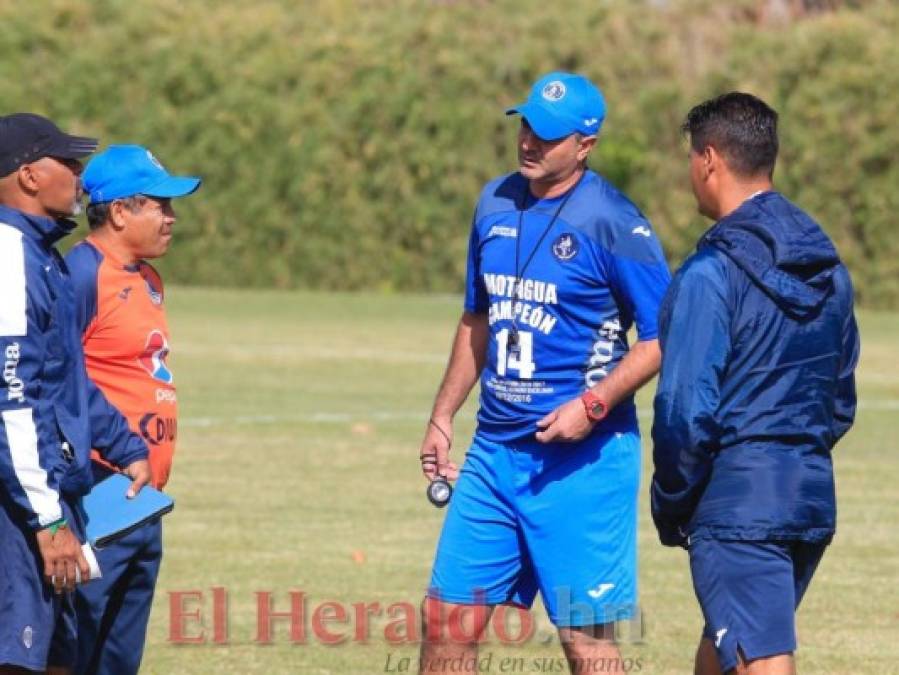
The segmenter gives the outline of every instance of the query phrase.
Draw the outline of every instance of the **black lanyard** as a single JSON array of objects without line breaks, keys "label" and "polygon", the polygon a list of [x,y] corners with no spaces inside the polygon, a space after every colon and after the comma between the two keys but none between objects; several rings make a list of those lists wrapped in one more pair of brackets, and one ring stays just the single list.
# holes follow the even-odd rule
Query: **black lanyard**
[{"label": "black lanyard", "polygon": [[517,306],[520,299],[520,286],[525,273],[534,256],[561,213],[570,198],[575,192],[586,173],[586,168],[573,187],[565,194],[550,221],[543,231],[540,237],[525,261],[524,265],[519,271],[520,249],[522,234],[523,216],[529,192],[529,184],[526,182],[519,207],[515,254],[515,274],[512,297],[512,323],[507,340],[507,346],[511,349],[517,349],[519,345],[519,337],[517,323]]}]

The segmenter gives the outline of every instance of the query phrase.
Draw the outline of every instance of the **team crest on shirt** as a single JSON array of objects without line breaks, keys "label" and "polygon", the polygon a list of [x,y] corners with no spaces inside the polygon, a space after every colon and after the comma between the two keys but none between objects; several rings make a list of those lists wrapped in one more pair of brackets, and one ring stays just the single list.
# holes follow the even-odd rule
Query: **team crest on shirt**
[{"label": "team crest on shirt", "polygon": [[579,245],[577,240],[572,233],[562,233],[555,241],[552,246],[553,255],[560,261],[565,262],[570,260],[576,256],[579,250]]},{"label": "team crest on shirt", "polygon": [[156,287],[154,281],[149,274],[142,274],[148,294],[152,303],[158,306],[162,304],[163,300],[162,292]]},{"label": "team crest on shirt", "polygon": [[145,348],[138,361],[143,368],[155,379],[168,384],[173,383],[173,376],[166,363],[166,359],[169,353],[169,347],[165,336],[158,330],[152,330],[148,336]]}]

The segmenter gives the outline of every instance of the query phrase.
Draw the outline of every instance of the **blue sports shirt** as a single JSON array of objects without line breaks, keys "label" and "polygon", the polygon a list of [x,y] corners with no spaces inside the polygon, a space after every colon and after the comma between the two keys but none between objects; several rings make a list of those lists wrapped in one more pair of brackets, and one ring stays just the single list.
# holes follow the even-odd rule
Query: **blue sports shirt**
[{"label": "blue sports shirt", "polygon": [[[486,362],[482,372],[478,432],[485,439],[502,442],[530,437],[537,431],[536,422],[557,407],[583,393],[610,373],[628,352],[627,331],[635,324],[639,341],[656,339],[658,310],[671,278],[660,244],[648,220],[631,201],[601,176],[588,169],[578,184],[563,196],[538,200],[530,194],[527,180],[518,172],[495,179],[484,188],[475,213],[469,245],[465,306],[467,312],[487,314],[490,328]],[[617,405],[594,432],[635,431],[638,425],[632,396]],[[517,330],[517,344],[509,344],[509,335]]]}]

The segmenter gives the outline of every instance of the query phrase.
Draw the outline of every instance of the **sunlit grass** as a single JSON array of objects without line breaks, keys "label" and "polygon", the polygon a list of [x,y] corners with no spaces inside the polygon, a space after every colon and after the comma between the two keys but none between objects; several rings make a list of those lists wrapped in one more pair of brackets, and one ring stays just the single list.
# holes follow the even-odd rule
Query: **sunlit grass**
[{"label": "sunlit grass", "polygon": [[[143,673],[379,673],[417,655],[416,645],[391,645],[384,636],[390,604],[417,605],[426,585],[442,515],[426,502],[417,459],[418,446],[461,304],[455,297],[345,295],[176,289],[169,289],[174,367],[181,411],[179,449],[169,490],[177,499],[176,511],[165,520],[166,553],[153,613]],[[819,570],[799,614],[799,666],[804,673],[892,673],[899,658],[896,574],[899,564],[897,480],[899,476],[899,371],[894,348],[899,316],[862,313],[863,359],[858,373],[861,407],[856,427],[835,452],[840,510],[838,534]],[[645,641],[623,647],[649,673],[688,673],[701,624],[684,552],[660,547],[649,519],[645,485],[650,469],[645,451],[640,528],[640,585],[646,624]],[[492,672],[498,672],[502,658],[524,657],[526,672],[542,672],[562,653],[541,609],[536,608],[536,638],[518,649],[488,642],[482,654],[493,654]],[[291,590],[305,593],[305,644],[292,644],[287,620],[275,621],[271,645],[257,643],[257,592],[271,592],[275,612],[289,611]],[[183,626],[186,637],[205,635],[205,645],[171,644],[170,592],[202,591],[202,601],[185,601],[186,611],[201,610],[202,623],[188,617]],[[326,647],[315,634],[312,615],[317,605],[330,599],[348,609],[347,622],[325,624],[328,631],[350,637],[341,644]],[[214,644],[212,587],[227,589],[227,645]],[[357,627],[353,603],[379,603],[381,614],[371,618],[367,644],[351,639]],[[456,453],[461,454],[473,427],[474,399],[458,417]],[[643,427],[647,431],[651,390],[638,397]]]}]

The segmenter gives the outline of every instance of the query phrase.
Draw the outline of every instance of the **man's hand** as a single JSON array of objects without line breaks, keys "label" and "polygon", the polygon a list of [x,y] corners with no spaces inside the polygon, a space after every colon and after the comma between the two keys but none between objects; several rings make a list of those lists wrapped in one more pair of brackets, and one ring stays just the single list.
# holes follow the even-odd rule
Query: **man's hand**
[{"label": "man's hand", "polygon": [[439,475],[455,481],[459,473],[457,465],[448,459],[452,438],[452,422],[448,420],[437,421],[431,418],[428,424],[425,436],[420,448],[420,457],[423,475],[430,481],[434,481]]},{"label": "man's hand", "polygon": [[90,569],[81,549],[81,544],[67,527],[60,527],[54,536],[48,527],[35,532],[39,551],[44,565],[44,577],[47,584],[52,585],[57,595],[65,591],[70,592],[74,590],[77,578],[85,580],[90,579]]},{"label": "man's hand", "polygon": [[573,442],[584,439],[592,430],[596,423],[587,417],[583,402],[580,398],[575,398],[560,406],[537,422],[537,426],[541,430],[536,433],[537,440],[543,443],[548,443],[556,441]]},{"label": "man's hand", "polygon": [[124,468],[123,473],[133,479],[126,496],[130,499],[135,497],[144,485],[148,484],[152,479],[152,474],[148,460],[139,460],[130,464]]}]

